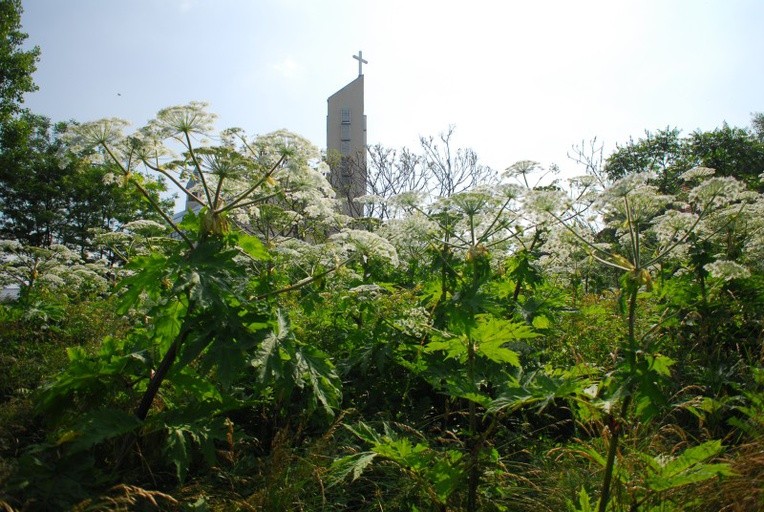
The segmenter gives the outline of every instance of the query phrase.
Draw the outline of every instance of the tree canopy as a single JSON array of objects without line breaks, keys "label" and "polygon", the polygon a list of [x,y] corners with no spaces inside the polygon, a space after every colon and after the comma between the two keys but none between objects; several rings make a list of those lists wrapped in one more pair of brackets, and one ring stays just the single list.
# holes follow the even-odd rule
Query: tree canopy
[{"label": "tree canopy", "polygon": [[[4,122],[0,128],[0,236],[38,247],[47,247],[53,244],[62,244],[82,252],[95,249],[94,238],[100,230],[105,231],[117,229],[121,225],[137,218],[155,219],[160,217],[133,189],[120,186],[119,180],[111,179],[113,173],[109,166],[90,163],[84,155],[70,154],[61,136],[65,124],[52,125],[49,119],[23,111],[21,114]],[[155,199],[160,202],[159,194],[165,189],[163,184],[148,176],[145,181],[147,188]],[[164,208],[171,208],[171,202],[164,201]]]},{"label": "tree canopy", "polygon": [[37,87],[34,82],[32,75],[36,69],[36,64],[39,58],[40,52],[39,46],[23,51],[22,46],[28,36],[21,31],[21,15],[23,11],[20,0],[0,0],[0,123],[4,121],[19,110],[25,93],[35,91]]},{"label": "tree canopy", "polygon": [[663,192],[676,192],[681,185],[680,175],[694,167],[702,166],[715,169],[717,175],[734,177],[746,183],[749,188],[758,189],[760,185],[759,177],[764,170],[764,140],[761,136],[761,113],[752,118],[753,129],[731,127],[725,123],[719,128],[707,132],[696,131],[687,136],[681,136],[681,132],[677,129],[668,128],[654,132],[646,131],[644,136],[637,140],[631,139],[625,144],[617,146],[616,150],[607,158],[604,169],[607,176],[612,180],[618,179],[630,174],[648,172],[655,174],[655,181]]}]

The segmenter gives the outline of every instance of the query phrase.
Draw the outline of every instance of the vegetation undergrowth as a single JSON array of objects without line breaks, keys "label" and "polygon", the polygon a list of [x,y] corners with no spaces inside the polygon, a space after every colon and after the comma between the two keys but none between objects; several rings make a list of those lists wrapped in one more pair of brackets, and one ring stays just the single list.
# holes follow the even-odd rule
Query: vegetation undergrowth
[{"label": "vegetation undergrowth", "polygon": [[[213,118],[200,103],[165,109],[143,129],[125,135],[123,122],[111,119],[71,127],[62,137],[67,157],[97,169],[141,197],[154,211],[154,220],[131,220],[114,232],[93,231],[93,251],[16,242],[4,244],[3,277],[21,284],[19,299],[0,308],[2,347],[0,454],[1,506],[11,510],[320,510],[500,511],[754,510],[762,508],[762,337],[764,204],[757,181],[719,173],[700,164],[663,170],[633,168],[620,177],[624,154],[568,183],[533,181],[545,173],[533,162],[519,162],[502,173],[483,173],[487,186],[453,187],[438,197],[424,197],[414,191],[366,200],[384,203],[384,218],[358,221],[341,214],[316,147],[286,130],[253,138],[236,129],[211,134]],[[157,173],[180,189],[188,200],[182,219],[170,215],[145,185]],[[621,151],[647,151],[637,143]]]}]

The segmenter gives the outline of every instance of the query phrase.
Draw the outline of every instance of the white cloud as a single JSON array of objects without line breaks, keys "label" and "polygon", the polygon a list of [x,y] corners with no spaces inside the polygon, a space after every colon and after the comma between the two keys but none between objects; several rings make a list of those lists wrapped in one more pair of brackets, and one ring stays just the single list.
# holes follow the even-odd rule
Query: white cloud
[{"label": "white cloud", "polygon": [[190,11],[197,4],[196,0],[171,0],[170,5],[175,7],[180,13],[186,13]]},{"label": "white cloud", "polygon": [[294,78],[300,75],[302,71],[302,67],[293,59],[291,57],[286,57],[282,61],[272,65],[271,68],[284,78]]}]

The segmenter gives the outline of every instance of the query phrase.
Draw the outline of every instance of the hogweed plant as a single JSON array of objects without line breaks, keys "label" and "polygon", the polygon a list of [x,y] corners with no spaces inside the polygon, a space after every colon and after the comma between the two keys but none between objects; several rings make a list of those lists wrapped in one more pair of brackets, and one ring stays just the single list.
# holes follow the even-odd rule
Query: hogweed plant
[{"label": "hogweed plant", "polygon": [[99,260],[92,262],[85,262],[80,254],[63,245],[54,244],[49,247],[38,247],[25,245],[15,240],[0,240],[0,286],[14,286],[18,287],[21,300],[26,300],[39,289],[70,295],[78,293],[103,293],[110,287],[107,278],[108,266],[105,261]]},{"label": "hogweed plant", "polygon": [[[123,447],[107,458],[117,469],[130,454],[135,441],[155,432],[164,436],[164,462],[171,461],[182,481],[191,463],[191,445],[197,445],[209,463],[215,462],[214,441],[227,439],[226,411],[264,401],[284,402],[297,393],[312,397],[307,411],[331,416],[341,397],[340,383],[328,354],[295,338],[278,303],[279,296],[315,282],[348,262],[381,257],[396,263],[395,250],[386,241],[370,233],[341,229],[348,219],[335,211],[333,194],[322,172],[316,148],[300,137],[285,131],[250,139],[236,129],[213,135],[213,117],[200,102],[162,110],[147,126],[130,135],[123,135],[126,122],[110,119],[79,125],[68,134],[70,145],[111,169],[115,180],[137,188],[156,209],[174,234],[158,243],[156,230],[136,246],[136,235],[152,226],[130,225],[122,237],[102,238],[125,262],[118,313],[132,317],[135,328],[125,340],[107,339],[95,359],[72,347],[70,368],[43,392],[39,407],[49,412],[62,412],[58,437],[53,443],[71,460],[107,440],[125,436]],[[190,208],[179,222],[158,206],[142,184],[147,173],[157,173],[172,182],[186,198]],[[319,265],[288,267],[273,249],[292,240],[326,254]],[[94,408],[78,418],[60,407],[76,397],[78,405]],[[121,409],[132,400],[138,401],[131,416]]]},{"label": "hogweed plant", "polygon": [[[391,460],[408,472],[416,474],[431,502],[441,508],[460,502],[470,512],[480,507],[481,481],[488,475],[501,475],[498,452],[490,444],[502,414],[512,408],[506,403],[494,404],[495,395],[508,395],[519,386],[517,375],[521,372],[521,355],[510,347],[540,336],[528,320],[517,314],[521,294],[526,294],[541,281],[533,261],[549,222],[548,218],[519,215],[523,202],[536,201],[552,204],[558,201],[554,191],[539,191],[506,182],[497,187],[472,189],[430,202],[411,193],[395,199],[395,208],[405,209],[409,214],[390,221],[379,230],[395,244],[399,254],[408,255],[409,274],[413,280],[424,279],[420,294],[422,306],[429,316],[419,344],[404,350],[400,364],[424,379],[455,403],[456,409],[443,415],[444,426],[453,421],[458,436],[459,450],[451,449],[441,453],[421,442],[404,458],[399,452],[409,441],[377,436],[373,441],[353,430],[359,438],[373,445],[371,451],[336,460],[335,466],[342,476],[352,474],[355,479],[375,459]],[[523,405],[551,400],[560,387],[538,385],[534,396],[521,399]]]},{"label": "hogweed plant", "polygon": [[[681,261],[693,244],[701,244],[713,238],[736,222],[748,207],[751,199],[733,178],[707,178],[714,171],[706,169],[696,169],[687,174],[688,181],[701,176],[707,177],[681,197],[662,194],[651,183],[649,174],[637,174],[626,176],[603,191],[596,204],[601,220],[612,230],[614,241],[608,246],[594,242],[590,232],[582,231],[579,223],[569,221],[551,208],[548,212],[586,251],[592,260],[621,272],[621,296],[625,312],[626,334],[614,353],[615,369],[598,385],[596,405],[604,415],[603,437],[607,445],[606,457],[600,459],[604,470],[597,510],[603,512],[608,509],[621,437],[629,433],[632,415],[643,423],[657,415],[666,403],[662,388],[671,374],[672,360],[661,353],[661,338],[656,335],[660,322],[645,332],[638,332],[638,308],[640,293],[649,294],[653,288],[656,274],[664,263]],[[706,265],[706,270],[716,272],[731,265],[722,260]],[[702,474],[706,479],[724,472],[710,470]]]}]

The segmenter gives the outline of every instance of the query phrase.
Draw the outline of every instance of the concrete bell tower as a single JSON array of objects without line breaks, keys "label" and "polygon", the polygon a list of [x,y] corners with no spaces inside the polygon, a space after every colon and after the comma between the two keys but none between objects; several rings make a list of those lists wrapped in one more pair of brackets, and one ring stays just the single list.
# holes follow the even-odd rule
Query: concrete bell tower
[{"label": "concrete bell tower", "polygon": [[367,194],[366,148],[367,144],[366,116],[364,112],[364,78],[362,66],[367,63],[360,52],[352,57],[358,61],[358,77],[328,98],[327,131],[327,159],[331,170],[329,180],[342,204],[343,213],[355,217],[363,217],[364,207],[354,202],[356,198]]}]

